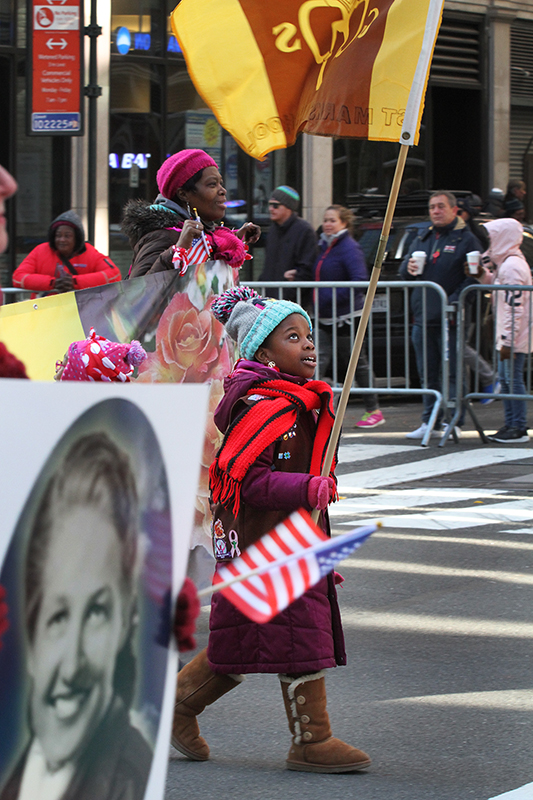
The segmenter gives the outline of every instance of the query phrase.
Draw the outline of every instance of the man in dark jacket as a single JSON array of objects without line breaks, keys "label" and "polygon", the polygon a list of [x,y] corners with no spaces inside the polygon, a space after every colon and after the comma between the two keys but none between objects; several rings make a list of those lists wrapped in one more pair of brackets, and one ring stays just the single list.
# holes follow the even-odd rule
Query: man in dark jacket
[{"label": "man in dark jacket", "polygon": [[[269,202],[269,214],[272,223],[267,234],[264,267],[258,280],[271,281],[296,281],[313,280],[313,270],[316,257],[317,242],[315,233],[311,225],[297,214],[300,198],[296,190],[288,186],[279,186],[272,192]],[[296,300],[296,291],[284,292],[285,299]]]},{"label": "man in dark jacket", "polygon": [[[481,249],[481,245],[462,219],[456,215],[458,210],[455,196],[449,191],[439,191],[432,194],[429,201],[429,214],[432,225],[416,237],[400,268],[400,275],[403,279],[431,281],[441,286],[448,296],[448,303],[456,302],[463,287],[477,281],[465,274],[466,253]],[[441,313],[441,299],[435,290],[417,288],[411,292],[411,308],[414,318],[412,340],[415,351],[419,376],[426,388],[442,391],[440,368],[442,360]],[[434,402],[433,396],[423,395],[424,408],[421,427],[407,434],[407,438],[422,439],[426,433]],[[449,352],[450,398],[455,397],[455,364],[456,346],[455,327],[451,325],[449,333]],[[417,275],[417,263],[412,254],[417,251],[425,252],[426,260],[422,275]],[[424,354],[424,333],[426,338],[426,346]]]}]

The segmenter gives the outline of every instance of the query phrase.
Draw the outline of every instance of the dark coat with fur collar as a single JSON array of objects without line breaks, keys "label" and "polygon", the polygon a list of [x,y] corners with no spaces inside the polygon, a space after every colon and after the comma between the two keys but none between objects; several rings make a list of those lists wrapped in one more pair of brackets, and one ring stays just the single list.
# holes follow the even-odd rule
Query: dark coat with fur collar
[{"label": "dark coat with fur collar", "polygon": [[184,221],[189,218],[187,212],[176,204],[159,196],[153,205],[144,200],[131,200],[125,206],[122,230],[128,237],[133,250],[133,258],[128,277],[133,278],[152,272],[164,271],[172,268],[172,252],[170,248],[178,241]]}]

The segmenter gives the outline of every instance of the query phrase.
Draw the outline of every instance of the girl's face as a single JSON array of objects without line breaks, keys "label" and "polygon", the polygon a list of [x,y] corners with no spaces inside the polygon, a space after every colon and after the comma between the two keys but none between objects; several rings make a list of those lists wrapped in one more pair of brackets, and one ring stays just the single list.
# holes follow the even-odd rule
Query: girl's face
[{"label": "girl's face", "polygon": [[337,210],[331,208],[326,210],[323,220],[323,225],[322,225],[324,233],[329,236],[337,233],[347,227],[345,223],[341,219]]},{"label": "girl's face", "polygon": [[255,359],[266,366],[271,360],[281,372],[298,377],[307,378],[313,378],[316,366],[316,351],[308,323],[300,313],[293,313],[284,319],[267,338],[255,355]]},{"label": "girl's face", "polygon": [[226,190],[223,185],[221,176],[216,166],[205,167],[201,178],[197,184],[194,191],[187,191],[180,190],[180,197],[188,202],[192,209],[196,208],[200,218],[207,222],[215,222],[223,219],[226,211]]}]

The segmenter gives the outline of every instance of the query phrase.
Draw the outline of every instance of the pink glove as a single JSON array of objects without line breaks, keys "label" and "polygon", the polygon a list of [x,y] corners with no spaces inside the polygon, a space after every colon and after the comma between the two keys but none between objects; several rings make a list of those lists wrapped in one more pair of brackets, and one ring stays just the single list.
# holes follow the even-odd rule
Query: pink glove
[{"label": "pink glove", "polygon": [[322,476],[315,476],[310,479],[308,486],[308,500],[310,507],[325,510],[332,499],[336,490],[336,484],[333,478]]}]

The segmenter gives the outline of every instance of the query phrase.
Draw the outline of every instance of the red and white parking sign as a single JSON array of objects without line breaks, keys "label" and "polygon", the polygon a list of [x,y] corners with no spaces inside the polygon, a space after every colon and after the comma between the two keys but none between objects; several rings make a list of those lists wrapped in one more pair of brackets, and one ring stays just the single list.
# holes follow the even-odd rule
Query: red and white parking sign
[{"label": "red and white parking sign", "polygon": [[52,134],[77,135],[82,134],[82,99],[83,11],[83,0],[50,0],[45,4],[40,0],[29,0],[28,15],[30,29],[31,55],[31,70],[29,92],[29,134]]}]

